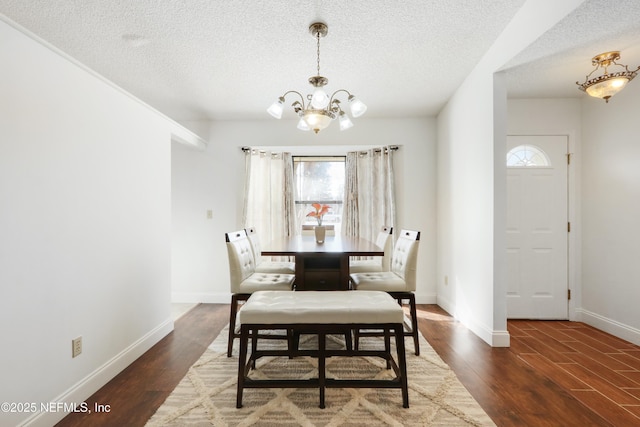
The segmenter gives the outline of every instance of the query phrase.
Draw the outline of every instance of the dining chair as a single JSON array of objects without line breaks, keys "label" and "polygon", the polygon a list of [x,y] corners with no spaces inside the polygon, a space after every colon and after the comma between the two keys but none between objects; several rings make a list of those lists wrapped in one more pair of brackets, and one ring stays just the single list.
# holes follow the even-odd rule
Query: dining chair
[{"label": "dining chair", "polygon": [[373,272],[390,271],[390,261],[392,252],[393,242],[392,234],[393,232],[393,227],[383,226],[376,239],[376,245],[384,250],[384,256],[371,259],[355,260],[350,260],[349,265],[349,272],[352,273]]},{"label": "dining chair", "polygon": [[[420,231],[402,230],[398,236],[391,261],[390,271],[354,273],[350,275],[353,287],[356,291],[361,290],[375,290],[388,292],[401,305],[407,300],[409,304],[411,323],[410,328],[405,332],[405,336],[412,336],[414,341],[415,354],[419,356],[419,346],[417,314],[415,300],[417,261]],[[358,337],[372,334],[355,330],[355,348],[358,349]]]},{"label": "dining chair", "polygon": [[291,274],[295,274],[295,262],[279,261],[271,261],[263,260],[261,253],[261,248],[260,239],[255,227],[250,227],[245,229],[248,238],[250,243],[255,265],[255,272],[262,273],[272,273]]},{"label": "dining chair", "polygon": [[245,230],[225,233],[225,240],[229,259],[230,279],[230,290],[232,295],[230,311],[229,331],[227,356],[231,358],[234,338],[239,338],[240,334],[235,332],[236,318],[240,302],[246,301],[252,293],[261,290],[292,290],[295,277],[293,274],[271,273],[260,273],[255,271],[255,264],[250,242]]}]

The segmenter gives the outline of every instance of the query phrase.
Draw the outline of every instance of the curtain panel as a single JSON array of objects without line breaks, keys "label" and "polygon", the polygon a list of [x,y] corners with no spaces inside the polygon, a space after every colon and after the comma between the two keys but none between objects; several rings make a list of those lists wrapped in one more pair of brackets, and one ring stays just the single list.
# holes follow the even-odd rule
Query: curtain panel
[{"label": "curtain panel", "polygon": [[243,228],[256,227],[261,242],[267,242],[284,237],[293,236],[297,228],[295,212],[293,185],[293,168],[292,157],[290,153],[280,153],[251,149],[246,149],[245,154],[245,194],[243,212]]},{"label": "curtain panel", "polygon": [[346,160],[345,195],[343,213],[343,234],[350,236],[356,236],[375,241],[379,232],[383,226],[395,227],[396,215],[393,158],[394,149],[390,147],[383,147],[376,149],[348,153]]}]

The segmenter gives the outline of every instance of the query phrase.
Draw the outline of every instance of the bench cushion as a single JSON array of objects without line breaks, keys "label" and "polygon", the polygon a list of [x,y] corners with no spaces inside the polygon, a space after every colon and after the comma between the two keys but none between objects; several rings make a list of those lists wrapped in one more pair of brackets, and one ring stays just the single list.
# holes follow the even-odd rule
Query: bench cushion
[{"label": "bench cushion", "polygon": [[238,320],[240,324],[370,324],[403,323],[403,310],[392,297],[385,292],[375,291],[260,291],[252,294],[251,296],[238,312]]}]

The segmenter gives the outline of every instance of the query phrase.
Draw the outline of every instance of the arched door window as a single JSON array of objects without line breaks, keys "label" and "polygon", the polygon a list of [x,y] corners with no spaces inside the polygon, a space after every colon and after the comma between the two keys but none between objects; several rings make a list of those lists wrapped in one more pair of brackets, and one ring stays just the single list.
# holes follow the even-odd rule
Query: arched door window
[{"label": "arched door window", "polygon": [[545,152],[539,148],[532,145],[522,145],[515,147],[508,152],[506,158],[506,163],[507,167],[548,167],[552,165],[549,158]]}]

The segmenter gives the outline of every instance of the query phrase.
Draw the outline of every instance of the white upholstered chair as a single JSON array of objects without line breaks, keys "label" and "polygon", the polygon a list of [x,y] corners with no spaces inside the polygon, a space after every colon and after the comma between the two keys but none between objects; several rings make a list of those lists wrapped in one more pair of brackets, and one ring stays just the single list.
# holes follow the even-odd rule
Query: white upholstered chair
[{"label": "white upholstered chair", "polygon": [[[402,305],[405,300],[409,302],[411,322],[410,328],[404,335],[413,337],[416,355],[419,355],[418,325],[415,301],[417,259],[420,231],[402,230],[398,236],[391,261],[390,271],[354,273],[350,275],[354,290],[375,290],[387,292]],[[367,335],[356,330],[356,349],[358,344],[358,335]]]},{"label": "white upholstered chair", "polygon": [[230,274],[230,289],[232,296],[230,313],[228,347],[227,356],[231,357],[234,339],[240,336],[235,330],[236,318],[239,301],[246,301],[253,292],[260,290],[292,290],[295,278],[294,274],[266,273],[259,273],[255,271],[255,264],[250,242],[244,229],[224,234],[228,253]]},{"label": "white upholstered chair", "polygon": [[350,260],[349,269],[350,274],[354,273],[390,271],[390,262],[392,253],[393,241],[392,235],[393,227],[383,226],[376,239],[376,245],[384,249],[384,256],[371,259],[357,260]]},{"label": "white upholstered chair", "polygon": [[263,260],[261,253],[261,247],[259,235],[254,227],[250,227],[245,229],[247,236],[250,242],[255,264],[255,272],[264,273],[295,274],[295,262],[277,261],[271,261]]}]

